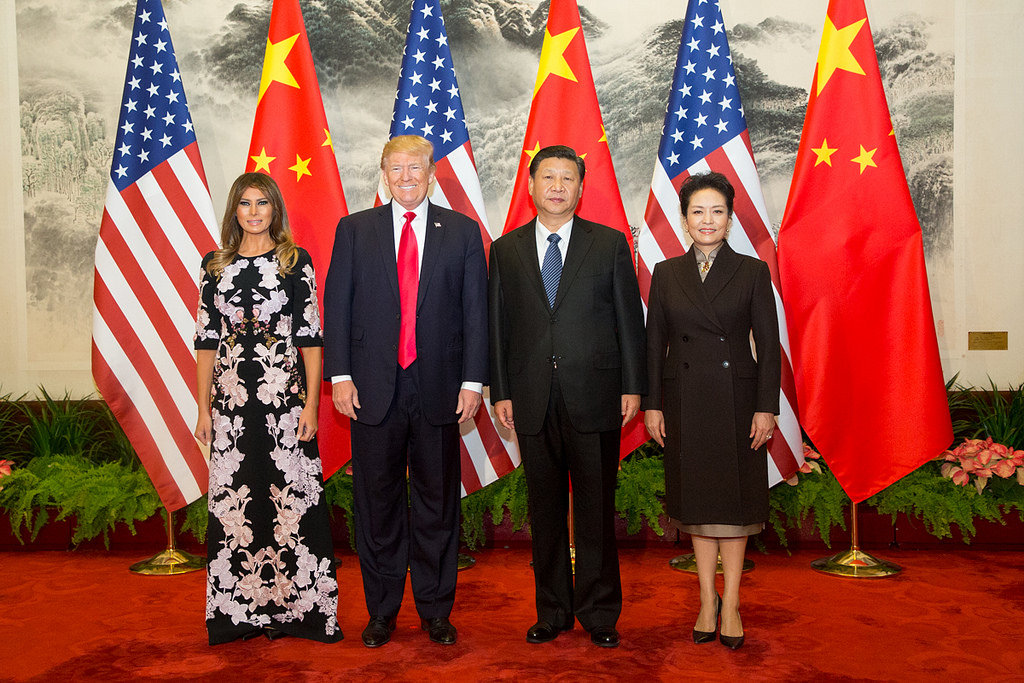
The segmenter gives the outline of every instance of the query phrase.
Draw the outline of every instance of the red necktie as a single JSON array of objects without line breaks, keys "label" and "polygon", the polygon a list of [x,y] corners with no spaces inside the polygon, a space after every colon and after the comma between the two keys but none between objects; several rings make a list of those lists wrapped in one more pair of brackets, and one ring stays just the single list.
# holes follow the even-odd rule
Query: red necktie
[{"label": "red necktie", "polygon": [[398,358],[399,364],[404,369],[409,367],[416,358],[415,324],[418,287],[418,249],[415,235],[412,228],[412,221],[416,214],[411,211],[404,214],[405,221],[400,238],[397,263],[399,283],[401,318]]}]

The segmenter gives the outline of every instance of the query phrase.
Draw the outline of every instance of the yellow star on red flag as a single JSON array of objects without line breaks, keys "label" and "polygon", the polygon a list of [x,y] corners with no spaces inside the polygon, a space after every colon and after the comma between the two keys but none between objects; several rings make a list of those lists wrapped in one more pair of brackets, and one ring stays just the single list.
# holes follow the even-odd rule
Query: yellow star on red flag
[{"label": "yellow star on red flag", "polygon": [[290,87],[301,88],[291,72],[285,62],[300,35],[296,34],[274,44],[268,37],[266,52],[259,93],[258,100],[262,101],[264,94],[272,82],[279,82]]},{"label": "yellow star on red flag", "polygon": [[840,69],[864,76],[864,71],[851,51],[850,46],[862,27],[866,22],[865,18],[838,30],[834,25],[831,18],[827,16],[824,29],[824,33],[819,51],[817,65],[817,93],[820,94],[835,72]]},{"label": "yellow star on red flag", "polygon": [[582,29],[576,27],[552,36],[547,27],[541,53],[539,69],[534,91],[534,96],[551,74],[573,82],[578,82],[576,77],[565,57],[565,53],[575,35]]},{"label": "yellow star on red flag", "polygon": [[829,148],[828,146],[827,139],[823,138],[821,146],[818,148],[812,148],[812,150],[818,156],[815,162],[815,166],[821,163],[825,163],[831,167],[831,157],[839,148]]},{"label": "yellow star on red flag", "polygon": [[263,147],[259,155],[254,155],[250,157],[255,164],[255,167],[251,170],[255,172],[263,171],[271,175],[270,167],[270,163],[276,159],[276,157],[271,157],[267,155],[265,146]]}]

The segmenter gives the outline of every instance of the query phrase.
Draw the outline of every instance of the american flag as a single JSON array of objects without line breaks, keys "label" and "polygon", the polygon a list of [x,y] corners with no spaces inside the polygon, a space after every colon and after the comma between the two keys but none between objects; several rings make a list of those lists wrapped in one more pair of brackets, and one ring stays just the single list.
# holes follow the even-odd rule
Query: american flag
[{"label": "american flag", "polygon": [[203,254],[216,248],[217,224],[161,0],[138,0],[110,176],[95,259],[92,365],[95,382],[143,462],[164,505],[173,512],[205,494],[208,477],[207,460],[193,436],[197,414],[196,365],[192,349],[198,291],[196,280]]},{"label": "american flag", "polygon": [[[421,135],[433,144],[436,169],[436,181],[429,199],[436,204],[456,210],[476,220],[480,227],[485,250],[489,250],[491,239],[452,58],[439,0],[414,0],[412,8],[390,132],[391,137],[402,135]],[[472,423],[463,424],[461,450],[462,454],[462,491],[464,497],[515,469],[519,463],[518,448],[513,436],[504,438],[493,421],[491,406],[485,391],[484,402]],[[390,200],[380,185],[377,200],[382,204]]]},{"label": "american flag", "polygon": [[794,381],[773,236],[758,177],[718,0],[689,0],[661,141],[645,214],[645,223],[638,240],[638,263],[642,296],[647,301],[653,267],[660,261],[685,253],[678,195],[681,184],[689,175],[711,170],[725,174],[736,190],[733,225],[728,243],[735,251],[761,259],[769,265],[775,292],[781,339],[783,367],[779,427],[769,446],[769,486],[792,476],[803,460]]}]

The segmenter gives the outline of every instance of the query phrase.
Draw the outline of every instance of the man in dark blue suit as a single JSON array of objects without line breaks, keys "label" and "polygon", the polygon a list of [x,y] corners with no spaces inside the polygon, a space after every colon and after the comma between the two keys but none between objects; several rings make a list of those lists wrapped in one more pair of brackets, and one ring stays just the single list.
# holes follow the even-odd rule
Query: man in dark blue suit
[{"label": "man in dark blue suit", "polygon": [[386,143],[381,160],[382,179],[394,199],[388,204],[351,215],[340,220],[324,291],[325,329],[324,376],[332,381],[335,409],[351,418],[356,541],[370,621],[361,636],[366,647],[378,647],[388,642],[397,622],[408,566],[417,610],[432,642],[455,644],[456,630],[449,619],[455,595],[460,514],[460,424],[472,420],[482,401],[482,388],[488,378],[486,262],[478,223],[462,214],[436,206],[426,199],[435,171],[432,143],[418,136],[398,136]]}]

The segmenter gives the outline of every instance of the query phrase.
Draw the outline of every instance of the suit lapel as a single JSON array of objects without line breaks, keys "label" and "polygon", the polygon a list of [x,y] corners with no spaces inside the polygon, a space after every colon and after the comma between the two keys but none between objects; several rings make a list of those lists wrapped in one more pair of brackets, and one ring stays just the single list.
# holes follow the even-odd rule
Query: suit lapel
[{"label": "suit lapel", "polygon": [[531,221],[516,231],[515,248],[525,272],[529,274],[527,279],[532,283],[535,291],[547,308],[548,304],[547,295],[545,291],[538,261],[537,247],[534,235],[536,228],[535,219]]},{"label": "suit lapel", "polygon": [[563,266],[553,310],[557,309],[574,279],[594,241],[591,224],[575,216],[569,242],[565,262]]},{"label": "suit lapel", "polygon": [[[689,250],[675,263],[673,273],[680,285],[683,292],[701,312],[709,320],[721,329],[721,324],[716,313],[706,290],[706,282],[701,282],[695,255],[695,249],[692,245]],[[717,266],[717,258],[716,263],[712,270]],[[710,279],[710,271],[707,278]]]},{"label": "suit lapel", "polygon": [[713,301],[723,289],[728,282],[734,277],[740,265],[740,260],[726,241],[722,246],[715,259],[714,264],[708,273],[703,284],[709,301]]},{"label": "suit lapel", "polygon": [[417,302],[417,311],[422,304],[439,256],[447,228],[441,222],[433,204],[428,203],[424,241],[423,255],[420,266]]},{"label": "suit lapel", "polygon": [[390,203],[377,208],[374,233],[377,237],[378,244],[386,275],[392,289],[396,301],[400,301],[397,267],[396,249],[392,209]]}]

